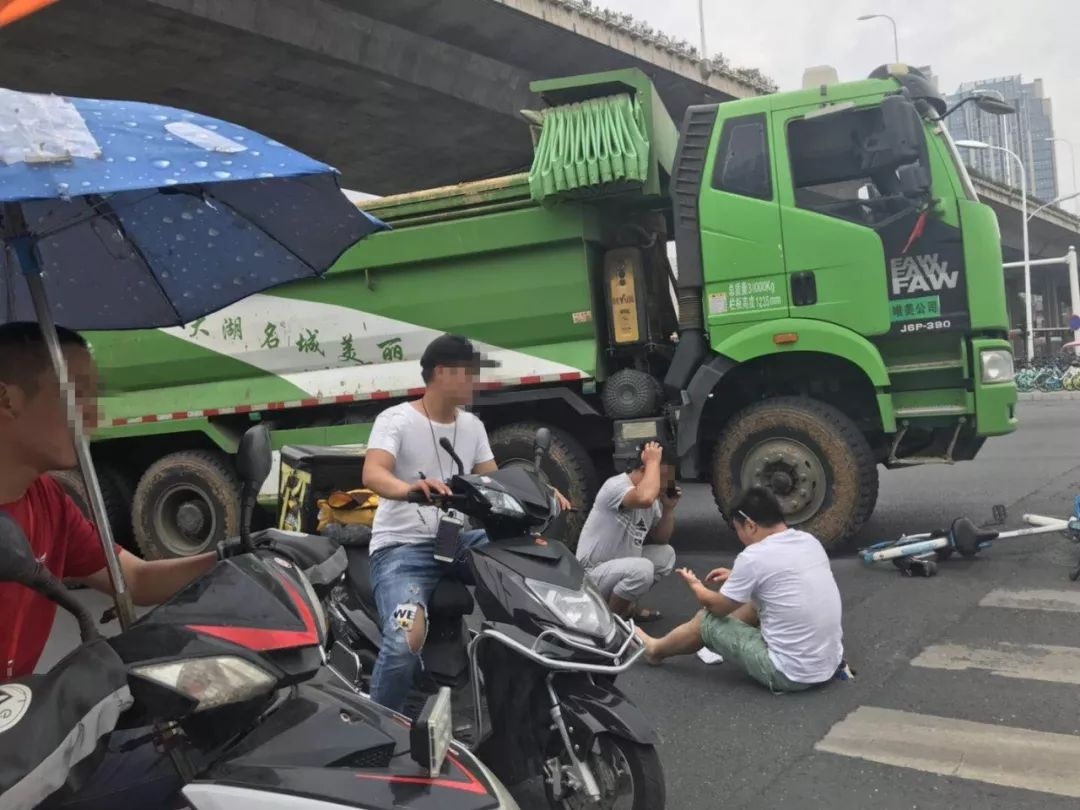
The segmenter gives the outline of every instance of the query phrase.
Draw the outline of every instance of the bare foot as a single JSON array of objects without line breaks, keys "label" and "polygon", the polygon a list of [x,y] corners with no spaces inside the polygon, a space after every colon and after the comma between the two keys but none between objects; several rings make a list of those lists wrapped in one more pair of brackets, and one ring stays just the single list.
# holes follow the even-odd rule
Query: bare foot
[{"label": "bare foot", "polygon": [[643,631],[639,626],[636,630],[636,634],[643,644],[645,648],[644,658],[647,663],[653,666],[657,666],[662,663],[662,659],[656,655],[655,650],[657,644],[657,640]]}]

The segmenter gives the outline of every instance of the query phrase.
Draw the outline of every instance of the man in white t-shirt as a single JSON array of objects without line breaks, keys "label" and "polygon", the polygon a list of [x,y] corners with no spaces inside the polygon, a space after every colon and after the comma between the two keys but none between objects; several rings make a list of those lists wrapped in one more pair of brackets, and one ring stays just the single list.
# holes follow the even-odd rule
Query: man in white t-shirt
[{"label": "man in white t-shirt", "polygon": [[781,507],[771,492],[763,488],[751,488],[736,502],[729,519],[745,549],[738,555],[732,569],[718,568],[708,574],[705,582],[722,585],[717,593],[701,583],[693,572],[685,568],[678,570],[705,610],[658,640],[639,630],[649,662],[658,663],[666,657],[695,653],[705,646],[743,669],[748,675],[776,693],[801,691],[852,675],[843,660],[840,595],[827,556],[819,541],[808,533],[789,528],[784,521]]},{"label": "man in white t-shirt", "polygon": [[[439,442],[447,438],[468,472],[481,475],[497,469],[484,425],[476,415],[462,409],[473,402],[476,375],[481,367],[495,367],[498,363],[481,358],[467,337],[444,334],[430,343],[420,360],[425,392],[421,399],[387,408],[376,419],[368,443],[362,483],[380,496],[370,543],[372,585],[382,626],[383,644],[372,675],[371,698],[398,712],[404,707],[427,634],[426,605],[438,581],[447,575],[470,582],[466,558],[469,548],[488,540],[483,530],[461,532],[455,561],[447,564],[434,559],[436,531],[444,514],[437,507],[406,502],[409,493],[420,492],[427,496],[452,494],[445,482],[458,472],[454,461]],[[559,493],[560,505],[570,506]]]}]

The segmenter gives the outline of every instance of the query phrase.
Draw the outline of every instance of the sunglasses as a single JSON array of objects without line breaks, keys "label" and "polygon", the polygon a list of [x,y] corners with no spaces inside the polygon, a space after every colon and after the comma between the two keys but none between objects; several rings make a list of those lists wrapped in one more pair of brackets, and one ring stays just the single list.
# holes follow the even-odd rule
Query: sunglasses
[{"label": "sunglasses", "polygon": [[[744,523],[748,522],[752,522],[752,520],[744,511],[740,510],[736,510],[736,514],[742,518]],[[726,522],[730,529],[735,530],[734,520],[735,516],[733,515],[728,517]]]}]

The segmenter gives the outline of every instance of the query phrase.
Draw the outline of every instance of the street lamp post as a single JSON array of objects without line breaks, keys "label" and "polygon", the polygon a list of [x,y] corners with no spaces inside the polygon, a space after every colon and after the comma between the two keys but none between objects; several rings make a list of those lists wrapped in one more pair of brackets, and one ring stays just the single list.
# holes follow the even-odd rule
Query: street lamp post
[{"label": "street lamp post", "polygon": [[[1071,173],[1073,190],[1075,192],[1080,192],[1080,187],[1077,183],[1075,151],[1071,142],[1063,138],[1055,137],[1049,137],[1044,140],[1053,143],[1061,143],[1068,147],[1070,158]],[[1075,202],[1074,207],[1077,214],[1080,215],[1080,202]],[[1073,194],[1072,197],[1077,198],[1080,194]]]},{"label": "street lamp post", "polygon": [[900,63],[899,54],[897,25],[895,20],[892,16],[885,14],[869,14],[857,17],[857,21],[865,21],[880,18],[887,19],[892,25],[894,44],[894,63]]},{"label": "street lamp post", "polygon": [[1034,357],[1033,322],[1033,308],[1031,286],[1031,264],[1029,234],[1028,199],[1028,192],[1026,171],[1023,160],[1017,153],[1000,146],[991,145],[980,141],[962,140],[955,143],[957,147],[978,150],[996,150],[1006,153],[1016,161],[1019,166],[1020,172],[1022,200],[1022,229],[1026,323],[1026,353],[1029,363]]},{"label": "street lamp post", "polygon": [[1028,216],[1029,222],[1037,214],[1041,211],[1047,208],[1058,204],[1064,202],[1075,199],[1080,198],[1080,191],[1078,191],[1073,193],[1061,196],[1051,201],[1040,206],[1031,212]]}]

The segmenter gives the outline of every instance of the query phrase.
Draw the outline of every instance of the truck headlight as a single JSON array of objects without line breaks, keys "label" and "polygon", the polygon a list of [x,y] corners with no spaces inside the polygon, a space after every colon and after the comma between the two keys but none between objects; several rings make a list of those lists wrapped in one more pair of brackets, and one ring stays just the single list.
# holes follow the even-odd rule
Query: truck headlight
[{"label": "truck headlight", "polygon": [[980,355],[981,363],[981,378],[983,383],[1000,383],[1013,381],[1015,377],[1015,372],[1012,353],[1007,349],[983,350]]},{"label": "truck headlight", "polygon": [[132,671],[136,674],[181,693],[197,702],[194,713],[234,703],[239,703],[272,691],[277,683],[275,678],[254,664],[234,656],[217,656],[135,667]]},{"label": "truck headlight", "polygon": [[593,637],[605,638],[610,634],[613,624],[611,612],[595,589],[586,581],[581,590],[572,590],[549,583],[526,578],[525,584],[534,595],[567,627]]}]

